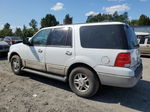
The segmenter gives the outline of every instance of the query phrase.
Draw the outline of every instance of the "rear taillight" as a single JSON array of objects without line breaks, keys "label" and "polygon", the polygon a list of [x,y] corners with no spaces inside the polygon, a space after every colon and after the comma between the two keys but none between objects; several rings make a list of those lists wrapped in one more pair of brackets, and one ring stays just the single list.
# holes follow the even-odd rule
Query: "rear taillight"
[{"label": "rear taillight", "polygon": [[115,62],[115,66],[120,67],[130,67],[131,61],[131,57],[130,53],[122,53],[118,54],[118,55]]}]

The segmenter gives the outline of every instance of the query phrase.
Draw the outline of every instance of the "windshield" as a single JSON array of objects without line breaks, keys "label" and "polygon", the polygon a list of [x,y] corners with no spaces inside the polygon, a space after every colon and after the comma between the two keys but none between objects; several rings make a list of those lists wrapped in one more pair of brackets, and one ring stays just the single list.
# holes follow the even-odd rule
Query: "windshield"
[{"label": "windshield", "polygon": [[132,49],[139,47],[138,41],[134,31],[132,28],[127,25],[125,26],[125,30],[128,42],[129,48]]}]

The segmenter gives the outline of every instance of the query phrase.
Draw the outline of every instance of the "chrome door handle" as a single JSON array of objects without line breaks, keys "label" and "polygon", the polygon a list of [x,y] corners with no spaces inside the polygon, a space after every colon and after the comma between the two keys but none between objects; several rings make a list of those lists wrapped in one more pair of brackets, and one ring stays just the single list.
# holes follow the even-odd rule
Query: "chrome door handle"
[{"label": "chrome door handle", "polygon": [[38,49],[38,52],[40,53],[44,52],[40,49]]},{"label": "chrome door handle", "polygon": [[65,54],[68,55],[72,55],[72,52],[68,51],[67,50]]}]

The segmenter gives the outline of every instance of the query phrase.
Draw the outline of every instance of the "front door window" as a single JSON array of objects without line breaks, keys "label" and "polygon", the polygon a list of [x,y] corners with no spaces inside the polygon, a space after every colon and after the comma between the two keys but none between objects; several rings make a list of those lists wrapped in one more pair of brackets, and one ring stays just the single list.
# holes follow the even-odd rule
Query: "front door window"
[{"label": "front door window", "polygon": [[38,45],[41,46],[42,45],[46,45],[48,36],[49,36],[50,30],[51,29],[47,29],[43,30],[39,32],[33,37],[32,41],[33,45],[37,45],[36,46]]}]

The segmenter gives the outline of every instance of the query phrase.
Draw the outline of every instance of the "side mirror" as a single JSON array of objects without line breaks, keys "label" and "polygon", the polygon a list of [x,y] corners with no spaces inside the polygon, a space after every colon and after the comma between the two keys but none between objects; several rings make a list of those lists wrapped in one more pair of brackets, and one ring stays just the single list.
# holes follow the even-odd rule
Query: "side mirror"
[{"label": "side mirror", "polygon": [[30,45],[32,45],[31,40],[31,38],[23,38],[23,44]]}]

